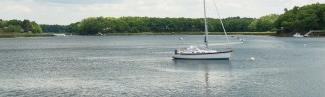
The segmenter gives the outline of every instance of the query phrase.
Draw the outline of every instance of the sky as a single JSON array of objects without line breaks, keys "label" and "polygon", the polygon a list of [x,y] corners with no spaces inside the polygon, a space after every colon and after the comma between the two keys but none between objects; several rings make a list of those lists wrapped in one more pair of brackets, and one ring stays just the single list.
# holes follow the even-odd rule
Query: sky
[{"label": "sky", "polygon": [[[203,17],[203,0],[0,0],[0,19],[8,20],[11,19],[20,19],[18,20],[28,19],[34,21],[40,24],[56,24],[67,25],[71,23],[77,22],[85,18],[90,17],[96,17],[100,16],[109,17],[136,16],[161,17],[179,17],[198,18]],[[216,5],[221,17],[232,17],[236,16],[257,18],[265,15],[272,14],[281,14],[284,12],[284,8],[288,8],[290,9],[296,6],[300,6],[308,4],[317,3],[315,2],[325,3],[325,0],[207,0],[207,12],[209,17],[217,18],[217,11],[215,5]]]}]

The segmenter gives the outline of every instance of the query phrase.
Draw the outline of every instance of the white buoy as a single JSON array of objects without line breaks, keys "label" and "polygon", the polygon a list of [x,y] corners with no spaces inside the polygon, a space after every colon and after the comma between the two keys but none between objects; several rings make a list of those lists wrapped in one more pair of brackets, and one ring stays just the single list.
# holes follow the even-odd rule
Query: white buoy
[{"label": "white buoy", "polygon": [[256,59],[253,57],[250,58],[251,61],[255,61]]}]

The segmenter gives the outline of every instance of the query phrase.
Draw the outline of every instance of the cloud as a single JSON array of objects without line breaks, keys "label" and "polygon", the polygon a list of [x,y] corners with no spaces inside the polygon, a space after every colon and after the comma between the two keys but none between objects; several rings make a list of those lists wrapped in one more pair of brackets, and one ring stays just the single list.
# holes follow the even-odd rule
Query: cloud
[{"label": "cloud", "polygon": [[[68,24],[79,21],[87,17],[106,16],[118,17],[123,16],[139,16],[162,17],[192,17],[197,18],[203,16],[203,9],[202,0],[1,0],[0,7],[0,19],[29,19],[34,20],[39,23],[46,24]],[[296,5],[300,6],[312,3],[318,2],[325,3],[325,0],[244,0],[216,0],[218,8],[220,12],[222,17],[236,16],[247,17],[258,17],[269,14],[275,13],[279,14],[283,13],[283,8],[291,8]],[[211,17],[216,17],[216,11],[213,4],[212,0],[207,0],[208,10],[208,15]]]},{"label": "cloud", "polygon": [[12,5],[8,6],[4,5],[0,5],[2,6],[2,10],[0,11],[8,13],[14,12],[17,13],[31,13],[32,11],[32,9],[31,8],[27,6],[17,5]]},{"label": "cloud", "polygon": [[66,4],[96,4],[98,3],[103,4],[107,3],[105,4],[114,3],[122,2],[122,0],[35,0],[33,1],[40,2],[46,2],[51,3]]}]

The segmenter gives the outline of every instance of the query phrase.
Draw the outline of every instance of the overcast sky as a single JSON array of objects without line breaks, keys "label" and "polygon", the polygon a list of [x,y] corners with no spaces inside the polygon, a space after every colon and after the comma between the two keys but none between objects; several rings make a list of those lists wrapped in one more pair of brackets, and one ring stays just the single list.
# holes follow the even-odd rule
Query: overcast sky
[{"label": "overcast sky", "polygon": [[[0,19],[21,19],[29,19],[37,22],[43,24],[68,24],[79,21],[86,17],[107,16],[113,17],[128,16],[138,16],[161,17],[192,17],[197,18],[203,16],[203,9],[202,0],[0,0]],[[236,16],[247,17],[259,17],[265,15],[274,13],[279,14],[283,13],[284,8],[291,8],[296,5],[299,6],[314,3],[316,2],[325,3],[325,0],[215,0],[218,6],[219,11],[222,17]],[[209,17],[216,17],[216,12],[213,0],[207,0],[208,9],[208,13]]]}]

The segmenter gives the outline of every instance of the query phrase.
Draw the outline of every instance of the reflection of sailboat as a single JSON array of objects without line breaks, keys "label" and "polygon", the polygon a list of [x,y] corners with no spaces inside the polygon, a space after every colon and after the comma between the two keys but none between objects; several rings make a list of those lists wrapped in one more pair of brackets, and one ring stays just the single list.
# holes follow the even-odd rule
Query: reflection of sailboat
[{"label": "reflection of sailboat", "polygon": [[231,65],[229,64],[231,64],[229,60],[174,60],[174,63],[175,69],[179,69],[193,71],[204,71],[206,68],[207,66],[210,70],[217,71],[229,71],[231,69]]},{"label": "reflection of sailboat", "polygon": [[[202,0],[204,1],[204,15],[205,31],[205,35],[204,40],[205,46],[201,47],[195,46],[191,46],[187,48],[182,48],[175,50],[175,55],[172,57],[175,59],[183,59],[200,60],[210,59],[225,60],[229,60],[231,56],[232,49],[220,50],[215,50],[209,49],[208,38],[208,27],[207,22],[206,5],[206,0]],[[222,21],[220,18],[220,21],[224,30],[224,31],[229,43],[229,40]]]},{"label": "reflection of sailboat", "polygon": [[216,77],[217,76],[211,76],[210,73],[216,73],[221,75],[222,76],[227,76],[224,74],[230,74],[231,76],[231,64],[229,60],[174,60],[174,63],[175,69],[179,69],[191,71],[197,71],[201,72],[201,70],[204,74],[204,78],[205,90],[206,97],[209,97],[211,92],[210,87],[211,80],[212,81],[219,81],[217,82],[223,81],[227,82],[227,80],[221,80],[223,79],[215,80],[212,79]]}]

